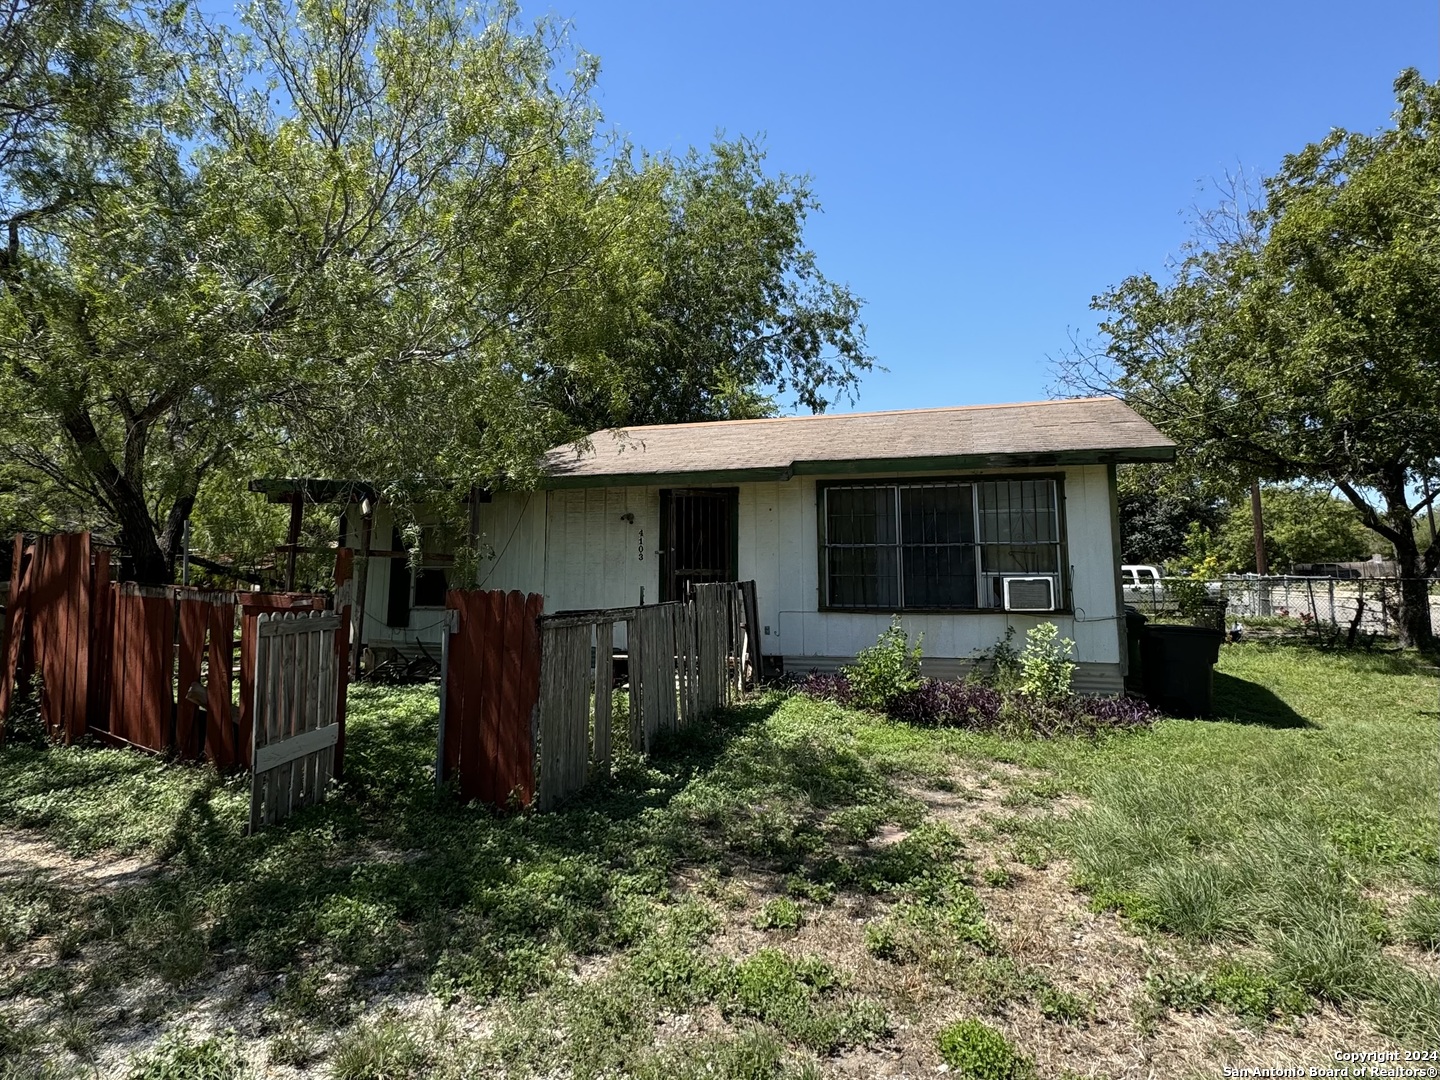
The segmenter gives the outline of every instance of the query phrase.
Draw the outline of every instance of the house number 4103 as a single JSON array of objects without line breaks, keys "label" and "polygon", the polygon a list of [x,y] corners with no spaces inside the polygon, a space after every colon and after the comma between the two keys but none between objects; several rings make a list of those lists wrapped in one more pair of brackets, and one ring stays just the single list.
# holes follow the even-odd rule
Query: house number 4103
[{"label": "house number 4103", "polygon": [[638,531],[638,537],[637,560],[642,562],[644,557],[643,540],[643,529]]}]

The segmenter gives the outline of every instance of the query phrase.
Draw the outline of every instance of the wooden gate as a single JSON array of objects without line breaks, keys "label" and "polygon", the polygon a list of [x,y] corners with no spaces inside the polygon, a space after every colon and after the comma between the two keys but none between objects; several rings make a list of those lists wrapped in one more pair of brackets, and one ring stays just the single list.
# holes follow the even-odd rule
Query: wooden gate
[{"label": "wooden gate", "polygon": [[342,623],[340,615],[317,612],[261,613],[256,620],[252,759],[253,767],[250,830],[280,821],[303,806],[322,801],[334,770],[335,749],[340,735],[339,710],[345,676],[336,642]]},{"label": "wooden gate", "polygon": [[440,724],[436,766],[437,783],[457,780],[463,801],[481,800],[501,809],[514,802],[526,806],[534,798],[534,715],[540,690],[541,650],[537,621],[543,609],[543,596],[518,592],[453,590],[446,595],[451,618],[443,649]]}]

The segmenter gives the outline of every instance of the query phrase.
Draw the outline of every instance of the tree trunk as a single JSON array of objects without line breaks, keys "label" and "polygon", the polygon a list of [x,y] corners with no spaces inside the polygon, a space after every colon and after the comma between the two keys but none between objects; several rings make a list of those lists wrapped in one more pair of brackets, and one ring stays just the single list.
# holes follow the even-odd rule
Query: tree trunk
[{"label": "tree trunk", "polygon": [[1434,646],[1429,593],[1429,582],[1425,575],[1425,567],[1412,528],[1401,531],[1400,537],[1394,542],[1399,585],[1398,631],[1401,645],[1428,650]]},{"label": "tree trunk", "polygon": [[1399,582],[1399,604],[1397,614],[1397,629],[1401,646],[1430,650],[1435,646],[1429,599],[1429,576],[1440,563],[1440,551],[1431,551],[1421,555],[1415,533],[1415,516],[1407,495],[1404,470],[1398,464],[1381,469],[1374,486],[1384,503],[1384,513],[1378,513],[1344,477],[1334,477],[1335,483],[1357,509],[1365,525],[1391,542],[1394,548]]},{"label": "tree trunk", "polygon": [[1394,546],[1399,584],[1399,603],[1397,627],[1401,646],[1428,649],[1433,648],[1434,640],[1429,601],[1428,560],[1422,558],[1415,533],[1415,520],[1404,482],[1404,474],[1397,469],[1383,473],[1378,491],[1385,503],[1385,519],[1390,528],[1388,537]]},{"label": "tree trunk", "polygon": [[[84,463],[98,483],[104,503],[114,516],[119,527],[121,545],[128,552],[135,581],[143,584],[164,585],[174,583],[173,543],[166,544],[158,534],[147,507],[141,485],[119,469],[103,443],[87,411],[78,402],[61,416],[63,427],[74,443]],[[193,494],[183,509],[186,517],[193,502]]]}]

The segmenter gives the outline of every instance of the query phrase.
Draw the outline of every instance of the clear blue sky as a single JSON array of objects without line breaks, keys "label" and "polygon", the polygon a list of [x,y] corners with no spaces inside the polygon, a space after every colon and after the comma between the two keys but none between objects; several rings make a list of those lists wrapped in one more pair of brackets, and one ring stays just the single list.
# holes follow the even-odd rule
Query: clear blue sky
[{"label": "clear blue sky", "polygon": [[549,14],[571,21],[576,42],[602,59],[599,100],[611,125],[647,149],[682,151],[716,133],[763,135],[773,169],[809,173],[826,212],[811,220],[808,236],[824,271],[864,296],[871,348],[888,370],[865,378],[857,408],[887,409],[1044,398],[1051,379],[1047,358],[1065,348],[1070,331],[1094,334],[1089,297],[1132,272],[1159,271],[1187,235],[1183,211],[1206,196],[1201,186],[1238,165],[1262,172],[1335,126],[1372,129],[1388,121],[1393,77],[1408,65],[1435,79],[1440,47],[1438,0],[1235,0],[1049,3],[630,2],[536,0],[525,7],[526,18]]}]

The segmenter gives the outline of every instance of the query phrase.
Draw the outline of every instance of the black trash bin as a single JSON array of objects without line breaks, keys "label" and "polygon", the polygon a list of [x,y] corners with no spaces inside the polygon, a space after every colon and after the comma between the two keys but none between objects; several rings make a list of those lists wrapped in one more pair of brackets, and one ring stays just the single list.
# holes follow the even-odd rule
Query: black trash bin
[{"label": "black trash bin", "polygon": [[1225,637],[1224,631],[1210,627],[1181,625],[1151,624],[1145,626],[1141,635],[1141,661],[1145,695],[1152,704],[1170,715],[1191,717],[1208,716],[1213,712],[1213,668]]},{"label": "black trash bin", "polygon": [[1141,640],[1148,618],[1133,606],[1125,605],[1124,611],[1127,651],[1127,671],[1125,679],[1126,688],[1130,690],[1143,690],[1143,672],[1141,652]]}]

